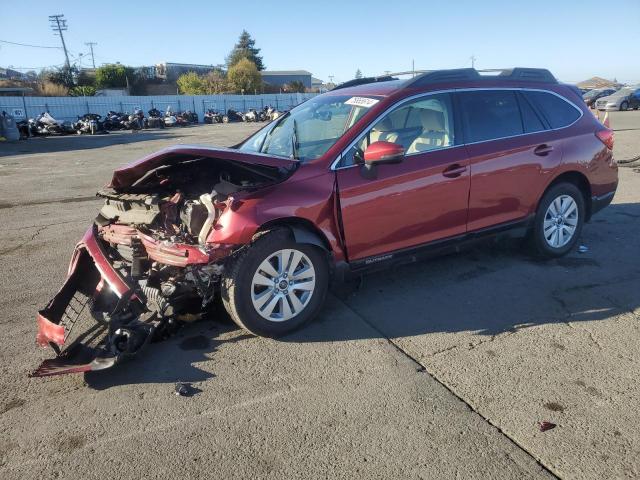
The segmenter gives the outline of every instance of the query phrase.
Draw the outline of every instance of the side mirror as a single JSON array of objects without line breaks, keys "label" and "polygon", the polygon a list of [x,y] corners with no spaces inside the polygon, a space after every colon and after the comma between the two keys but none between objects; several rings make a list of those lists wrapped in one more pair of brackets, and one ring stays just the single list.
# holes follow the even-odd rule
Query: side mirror
[{"label": "side mirror", "polygon": [[364,159],[365,165],[370,166],[380,164],[400,163],[404,158],[404,146],[395,143],[384,141],[378,141],[370,144],[366,149],[364,153]]}]

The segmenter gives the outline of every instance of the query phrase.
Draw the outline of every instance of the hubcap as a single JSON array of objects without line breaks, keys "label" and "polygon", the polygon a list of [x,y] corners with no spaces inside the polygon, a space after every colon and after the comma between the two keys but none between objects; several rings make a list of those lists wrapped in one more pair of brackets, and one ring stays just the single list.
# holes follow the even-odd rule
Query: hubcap
[{"label": "hubcap", "polygon": [[303,252],[293,249],[284,249],[275,252],[265,259],[259,266],[253,277],[251,288],[251,295],[253,306],[262,317],[270,321],[279,322],[290,320],[296,316],[308,305],[315,288],[315,271],[310,260]]},{"label": "hubcap", "polygon": [[545,214],[543,227],[544,235],[547,244],[553,248],[560,248],[566,245],[570,242],[574,235],[578,224],[578,216],[579,214],[578,207],[574,199],[568,195],[561,195],[552,201]]}]

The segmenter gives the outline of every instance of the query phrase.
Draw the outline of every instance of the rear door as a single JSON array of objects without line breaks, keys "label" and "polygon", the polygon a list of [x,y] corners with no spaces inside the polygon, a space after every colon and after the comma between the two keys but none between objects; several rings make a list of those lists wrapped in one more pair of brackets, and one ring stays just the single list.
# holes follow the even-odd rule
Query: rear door
[{"label": "rear door", "polygon": [[553,130],[540,111],[532,105],[525,95],[514,89],[497,89],[493,90],[460,91],[456,94],[464,131],[466,148],[470,161],[470,186],[469,209],[467,229],[472,231],[509,223],[525,218],[534,211],[541,186],[546,182],[549,175],[561,162],[562,154],[561,136]]}]

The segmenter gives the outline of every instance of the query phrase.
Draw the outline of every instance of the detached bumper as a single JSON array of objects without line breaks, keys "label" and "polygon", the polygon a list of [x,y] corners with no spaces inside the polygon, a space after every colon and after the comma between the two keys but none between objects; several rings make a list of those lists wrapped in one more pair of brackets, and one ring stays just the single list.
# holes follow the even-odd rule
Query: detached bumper
[{"label": "detached bumper", "polygon": [[[113,297],[113,304],[121,304],[120,300],[137,302],[137,298],[131,295],[131,288],[123,278],[114,270],[97,240],[95,227],[91,226],[75,249],[69,267],[66,281],[47,306],[38,312],[36,341],[41,347],[51,346],[57,354],[56,358],[44,361],[30,376],[44,376],[104,369],[116,363],[118,356],[109,354],[100,343],[109,333],[108,323],[99,321],[92,316],[96,300]],[[89,325],[84,325],[85,319]]]}]

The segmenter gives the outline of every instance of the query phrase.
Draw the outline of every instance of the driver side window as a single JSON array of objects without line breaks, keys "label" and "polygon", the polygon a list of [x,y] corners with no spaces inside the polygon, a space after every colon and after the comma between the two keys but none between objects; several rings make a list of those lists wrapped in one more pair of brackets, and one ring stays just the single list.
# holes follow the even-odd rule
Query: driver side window
[{"label": "driver side window", "polygon": [[337,167],[345,167],[362,163],[364,158],[364,152],[370,144],[379,141],[384,141],[403,145],[406,155],[421,153],[448,147],[454,145],[455,137],[451,99],[450,94],[437,94],[422,97],[401,105],[390,112],[368,129],[359,141],[343,156]]}]

